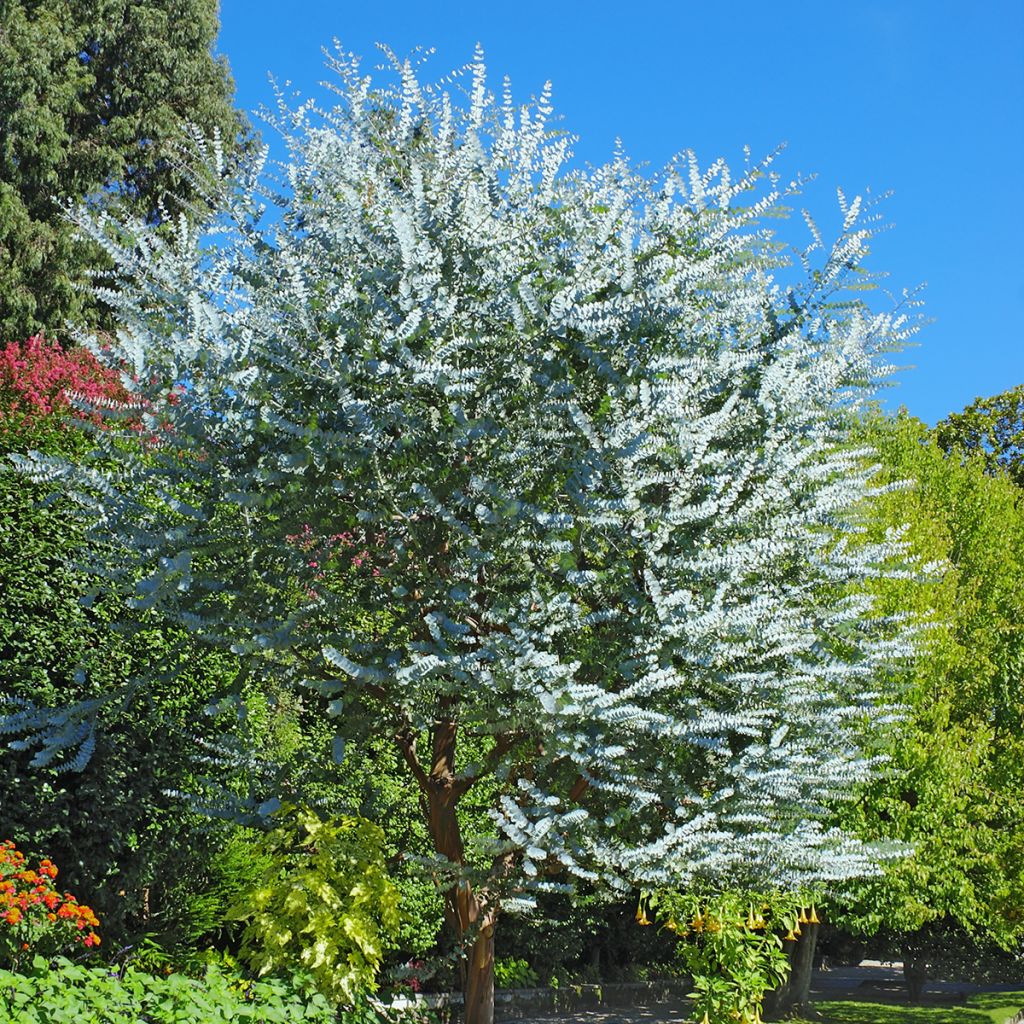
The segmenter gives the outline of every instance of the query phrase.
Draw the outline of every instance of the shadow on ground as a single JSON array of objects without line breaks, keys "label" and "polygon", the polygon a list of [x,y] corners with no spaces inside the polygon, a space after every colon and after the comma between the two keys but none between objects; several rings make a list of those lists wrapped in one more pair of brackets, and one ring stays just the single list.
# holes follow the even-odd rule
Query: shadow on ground
[{"label": "shadow on ground", "polygon": [[815,1005],[815,1009],[828,1024],[992,1024],[992,1018],[989,1014],[966,1006],[946,1007],[928,1006],[924,1007],[898,1006],[877,1003],[829,1002]]},{"label": "shadow on ground", "polygon": [[[966,1002],[947,1002],[943,1005],[934,1003],[916,1006],[901,1003],[866,1000],[855,995],[849,999],[814,1000],[807,1018],[790,1019],[784,1024],[1002,1024],[1024,1005],[1024,990],[976,993],[966,997]],[[501,1024],[680,1024],[691,1019],[684,1005],[662,1004],[651,1007],[609,1008],[582,1010],[563,1015],[541,1015],[501,1019]]]},{"label": "shadow on ground", "polygon": [[[1001,1024],[1012,1016],[1024,1003],[1024,992],[992,992],[975,994],[968,997],[965,1004],[913,1006],[855,1000],[828,1000],[814,1003],[811,1018],[807,1024],[918,1024]],[[791,1024],[806,1024],[802,1021],[792,1021]]]}]

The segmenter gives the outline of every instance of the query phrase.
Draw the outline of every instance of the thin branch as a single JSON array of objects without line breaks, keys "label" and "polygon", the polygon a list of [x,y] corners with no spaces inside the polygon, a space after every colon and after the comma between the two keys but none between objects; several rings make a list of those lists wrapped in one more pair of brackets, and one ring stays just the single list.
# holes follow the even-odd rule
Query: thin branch
[{"label": "thin branch", "polygon": [[579,775],[569,792],[568,799],[574,802],[578,801],[589,787],[590,783],[583,775]]},{"label": "thin branch", "polygon": [[453,787],[457,797],[461,797],[480,779],[494,772],[504,759],[518,743],[527,738],[527,733],[520,731],[510,732],[499,736],[495,745],[485,758],[478,771],[458,778]]},{"label": "thin branch", "polygon": [[422,791],[426,793],[430,791],[430,780],[419,760],[416,751],[416,735],[410,726],[406,725],[395,734],[394,738],[403,757]]}]

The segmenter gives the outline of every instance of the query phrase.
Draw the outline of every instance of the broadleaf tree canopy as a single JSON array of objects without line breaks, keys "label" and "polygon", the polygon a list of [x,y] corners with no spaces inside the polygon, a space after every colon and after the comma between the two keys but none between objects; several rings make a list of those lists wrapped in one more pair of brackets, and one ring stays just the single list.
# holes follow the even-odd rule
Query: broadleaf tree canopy
[{"label": "broadleaf tree canopy", "polygon": [[[259,169],[226,191],[218,223],[173,236],[83,213],[83,227],[120,269],[123,286],[106,296],[123,326],[103,358],[124,368],[151,434],[142,447],[97,432],[98,459],[84,469],[44,458],[25,465],[39,478],[62,479],[121,558],[96,570],[135,600],[237,652],[253,667],[323,696],[342,736],[392,735],[415,777],[438,853],[458,868],[466,862],[457,801],[485,774],[496,780],[491,877],[452,886],[447,916],[472,938],[469,1019],[487,1020],[488,947],[499,900],[580,877],[622,886],[725,876],[789,886],[871,870],[872,852],[820,826],[821,807],[870,773],[856,738],[864,716],[878,712],[875,678],[908,648],[900,624],[872,615],[864,580],[886,569],[893,544],[846,544],[855,506],[869,488],[870,462],[847,443],[847,425],[911,321],[836,299],[868,248],[858,200],[846,205],[842,237],[793,288],[773,280],[784,254],[762,219],[778,210],[786,191],[764,165],[735,180],[722,162],[702,171],[691,154],[647,180],[620,155],[596,170],[571,170],[568,137],[551,129],[548,92],[526,109],[489,93],[480,56],[466,70],[466,102],[420,84],[409,64],[396,61],[397,84],[380,86],[339,53],[340,102],[332,109],[280,113],[291,156],[279,216],[263,228]],[[479,752],[472,764],[457,759],[465,738]]]},{"label": "broadleaf tree canopy", "polygon": [[1024,486],[1024,383],[991,397],[978,398],[961,412],[951,414],[937,424],[935,431],[937,442],[944,451],[976,456],[981,458],[989,472],[1003,471],[1008,474],[1018,487]]},{"label": "broadleaf tree canopy", "polygon": [[925,425],[903,414],[895,419],[870,421],[867,434],[882,459],[881,482],[913,480],[913,487],[891,491],[875,499],[869,535],[879,536],[906,523],[909,554],[918,561],[942,567],[924,586],[911,580],[886,580],[877,585],[880,607],[912,611],[918,621],[929,623],[905,693],[907,712],[898,725],[875,739],[890,757],[885,772],[867,786],[861,798],[844,806],[844,826],[865,838],[884,836],[911,844],[913,855],[890,864],[884,874],[854,883],[837,916],[846,926],[862,931],[902,934],[909,949],[916,944],[915,934],[924,926],[956,927],[1013,949],[1024,933],[1021,905],[1024,898],[1024,695],[1020,690],[1024,655],[1024,511],[1019,506],[1019,490],[1008,478],[987,476],[988,461],[980,454],[963,461],[956,452],[946,456]]}]

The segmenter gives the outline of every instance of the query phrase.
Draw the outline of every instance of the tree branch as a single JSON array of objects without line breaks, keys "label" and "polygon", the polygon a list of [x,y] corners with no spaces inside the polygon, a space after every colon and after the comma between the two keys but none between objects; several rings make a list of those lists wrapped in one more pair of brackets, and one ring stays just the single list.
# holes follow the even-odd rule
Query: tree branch
[{"label": "tree branch", "polygon": [[419,760],[416,751],[416,735],[410,726],[406,725],[394,735],[394,739],[402,755],[419,786],[422,792],[427,793],[430,789],[430,780]]},{"label": "tree branch", "polygon": [[520,731],[499,735],[494,747],[486,756],[480,770],[474,773],[457,779],[453,788],[457,796],[462,796],[480,779],[494,772],[501,762],[514,747],[518,743],[527,738],[527,733]]}]

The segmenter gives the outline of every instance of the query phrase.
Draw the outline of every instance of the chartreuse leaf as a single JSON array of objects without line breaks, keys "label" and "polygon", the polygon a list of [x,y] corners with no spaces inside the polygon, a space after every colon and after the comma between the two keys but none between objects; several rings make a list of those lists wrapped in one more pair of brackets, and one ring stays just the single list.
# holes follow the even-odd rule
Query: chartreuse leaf
[{"label": "chartreuse leaf", "polygon": [[273,816],[274,826],[262,842],[270,863],[260,887],[244,897],[230,912],[231,918],[248,922],[242,936],[242,957],[258,975],[301,968],[309,973],[317,990],[334,1003],[351,1003],[374,989],[386,942],[396,935],[401,925],[398,891],[386,872],[384,831],[364,818],[350,817],[322,820],[308,808],[285,805]]}]

